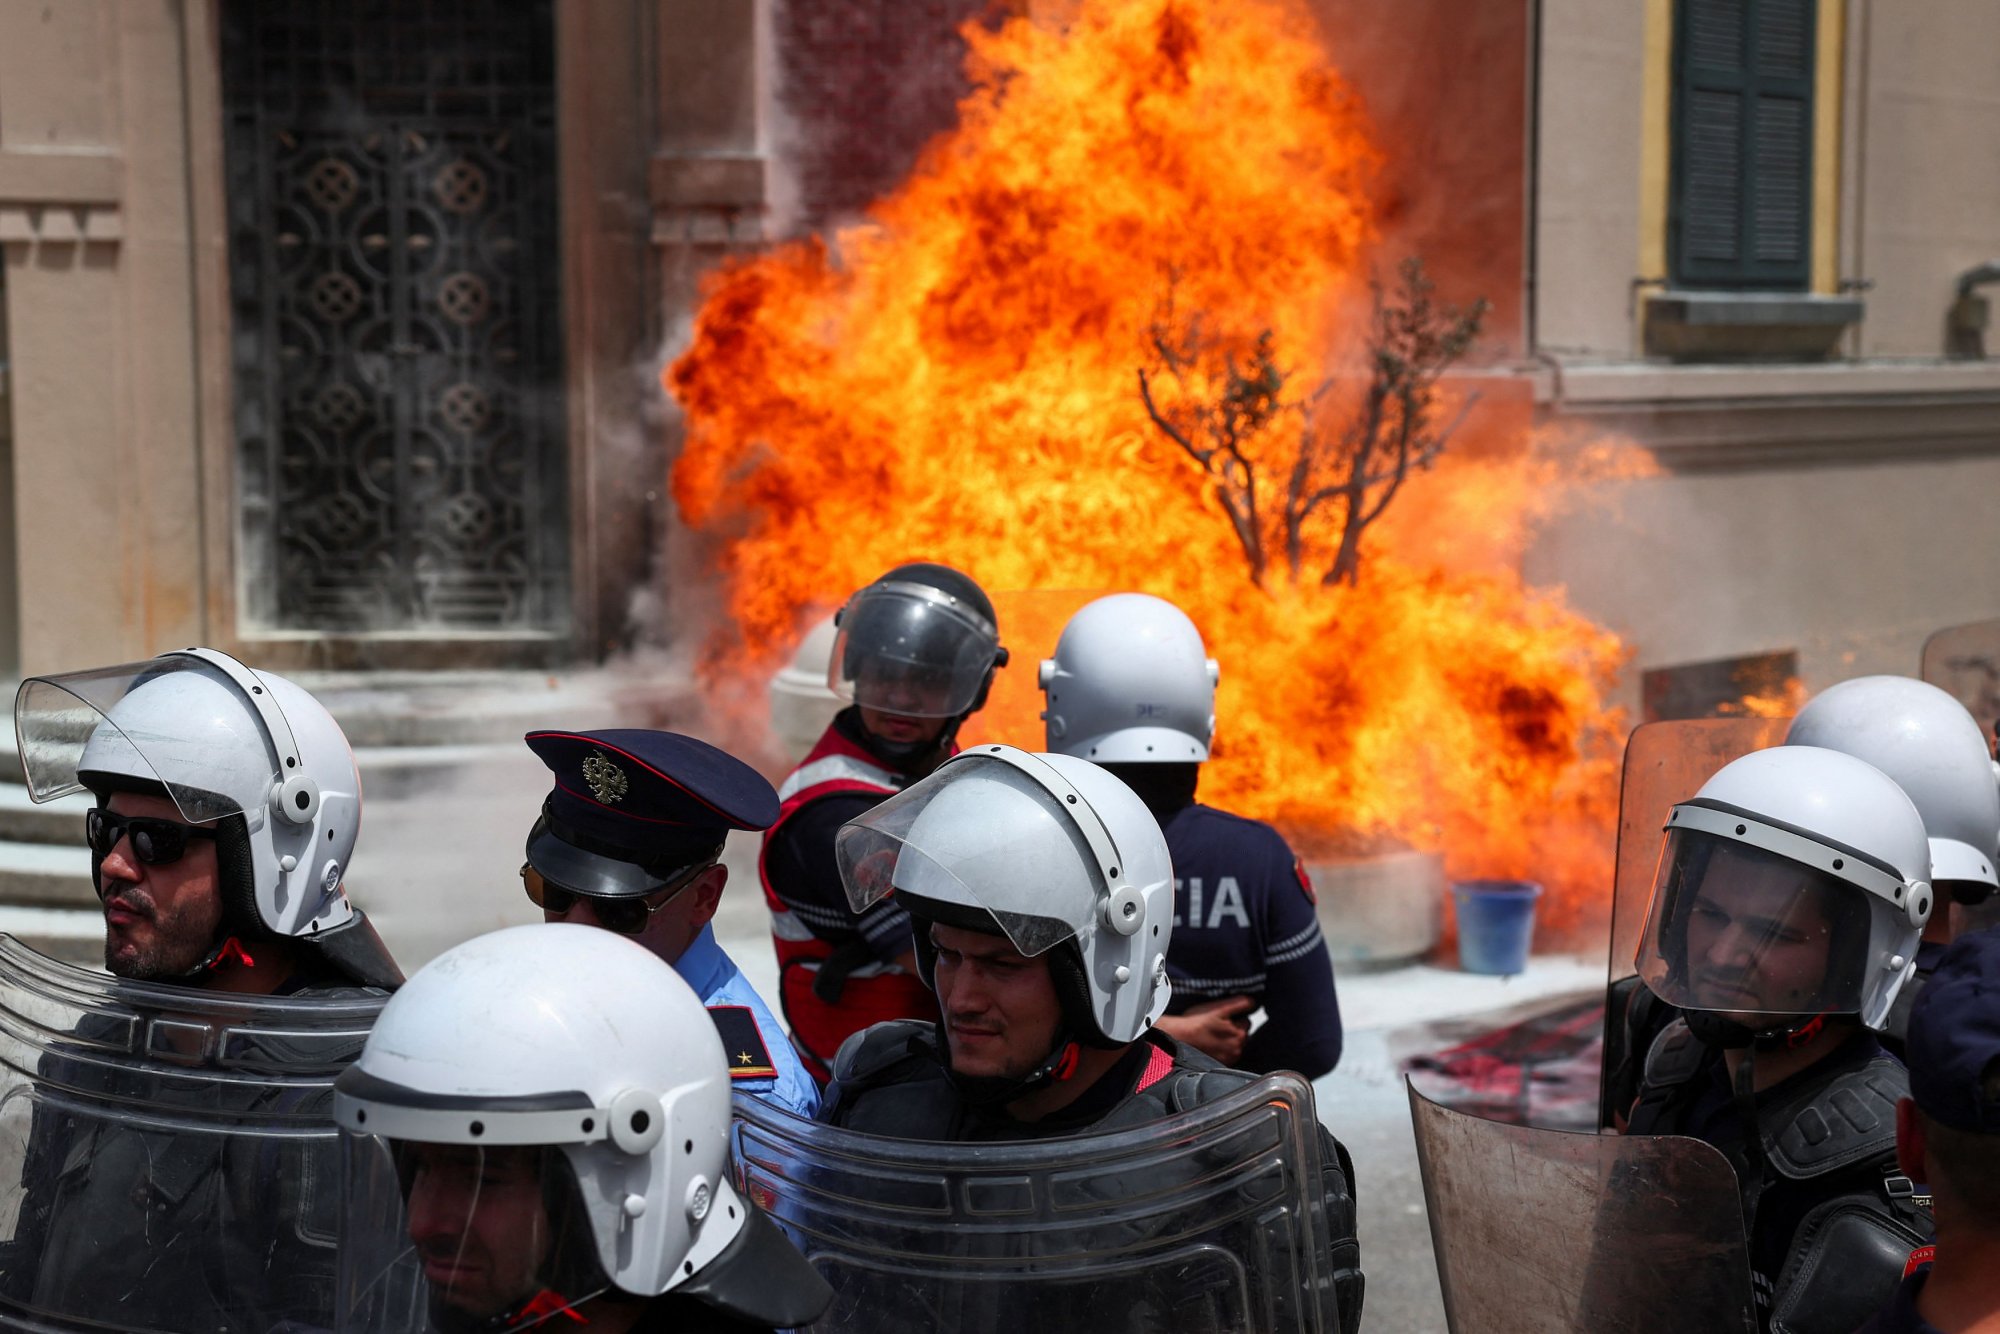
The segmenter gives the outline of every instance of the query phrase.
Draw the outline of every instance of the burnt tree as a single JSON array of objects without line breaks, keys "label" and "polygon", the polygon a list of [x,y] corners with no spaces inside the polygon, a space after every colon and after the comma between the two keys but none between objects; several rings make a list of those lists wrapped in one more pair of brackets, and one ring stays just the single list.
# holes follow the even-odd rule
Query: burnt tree
[{"label": "burnt tree", "polygon": [[[1274,543],[1281,549],[1291,583],[1304,582],[1314,545],[1308,525],[1326,506],[1338,507],[1339,537],[1319,584],[1352,584],[1358,578],[1362,536],[1400,491],[1413,470],[1428,469],[1442,453],[1477,396],[1468,396],[1450,421],[1439,422],[1438,380],[1475,340],[1488,305],[1482,298],[1465,309],[1439,302],[1419,259],[1404,260],[1393,293],[1372,281],[1372,316],[1365,348],[1365,383],[1336,372],[1300,399],[1285,396],[1292,374],[1277,363],[1269,329],[1246,343],[1217,336],[1201,312],[1179,312],[1172,275],[1148,332],[1149,367],[1138,370],[1139,392],[1151,422],[1208,475],[1247,560],[1253,582],[1262,587]],[[1275,517],[1265,514],[1259,492],[1259,469],[1283,472],[1282,502]],[[1162,375],[1174,385],[1171,398],[1156,392]]]}]

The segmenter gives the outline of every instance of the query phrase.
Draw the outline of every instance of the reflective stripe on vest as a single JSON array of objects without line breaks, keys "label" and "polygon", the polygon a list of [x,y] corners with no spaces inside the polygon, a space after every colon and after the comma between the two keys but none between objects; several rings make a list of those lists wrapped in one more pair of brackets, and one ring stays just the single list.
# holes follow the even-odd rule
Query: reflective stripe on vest
[{"label": "reflective stripe on vest", "polygon": [[804,763],[787,777],[778,792],[781,803],[797,798],[809,801],[808,790],[836,783],[856,784],[890,793],[899,790],[903,781],[899,775],[852,755],[833,753]]}]

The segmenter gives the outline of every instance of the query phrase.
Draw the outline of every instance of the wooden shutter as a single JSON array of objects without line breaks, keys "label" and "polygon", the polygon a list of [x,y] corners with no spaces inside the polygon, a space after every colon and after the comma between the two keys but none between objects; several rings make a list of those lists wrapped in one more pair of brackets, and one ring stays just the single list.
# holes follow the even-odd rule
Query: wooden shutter
[{"label": "wooden shutter", "polygon": [[1670,275],[1676,286],[1803,290],[1810,275],[1815,0],[1679,0],[1676,11],[1669,232]]}]

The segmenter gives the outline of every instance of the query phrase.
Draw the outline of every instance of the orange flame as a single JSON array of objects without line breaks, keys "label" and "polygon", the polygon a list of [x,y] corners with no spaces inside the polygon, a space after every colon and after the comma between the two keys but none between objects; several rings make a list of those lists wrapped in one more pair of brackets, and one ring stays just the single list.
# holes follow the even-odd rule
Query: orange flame
[{"label": "orange flame", "polygon": [[[1482,406],[1435,469],[1413,480],[1369,536],[1358,587],[1254,586],[1205,478],[1147,422],[1134,382],[1167,272],[1177,274],[1176,298],[1230,337],[1271,330],[1281,364],[1314,368],[1350,366],[1380,240],[1369,191],[1380,157],[1309,16],[1283,0],[1085,0],[1058,25],[1017,18],[996,32],[968,28],[972,84],[956,130],[931,145],[910,181],[833,239],[794,243],[711,274],[689,348],[666,375],[687,424],[673,489],[685,520],[716,535],[731,620],[706,646],[703,675],[714,688],[767,680],[808,622],[894,562],[929,558],[962,567],[991,589],[1144,590],[1189,611],[1222,666],[1217,747],[1202,780],[1203,799],[1281,824],[1311,852],[1399,842],[1444,850],[1453,875],[1530,875],[1548,882],[1557,921],[1608,895],[1622,717],[1606,696],[1626,653],[1617,638],[1521,580],[1518,560],[1537,522],[1580,495],[1580,485],[1639,470],[1629,450],[1561,445],[1527,430],[1524,404]],[[965,734],[1039,748],[1034,663],[1053,648],[1054,617],[1027,643],[1003,605],[1003,636],[1016,655],[993,705]]]}]

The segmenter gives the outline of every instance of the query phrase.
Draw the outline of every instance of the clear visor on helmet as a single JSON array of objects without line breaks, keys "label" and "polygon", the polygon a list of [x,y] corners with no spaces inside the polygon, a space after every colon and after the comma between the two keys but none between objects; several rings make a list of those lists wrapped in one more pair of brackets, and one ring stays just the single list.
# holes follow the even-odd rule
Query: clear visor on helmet
[{"label": "clear visor on helmet", "polygon": [[476,1328],[495,1331],[531,1328],[555,1316],[548,1329],[569,1326],[559,1313],[605,1292],[611,1285],[604,1275],[574,1168],[563,1149],[542,1146],[478,1145],[415,1142],[342,1130],[342,1203],[337,1328],[347,1334],[419,1334],[434,1329]]},{"label": "clear visor on helmet", "polygon": [[1085,932],[1119,875],[1116,850],[1093,811],[1050,766],[1037,762],[1034,774],[1013,762],[975,751],[949,763],[930,779],[886,801],[840,829],[836,842],[837,860],[851,906],[859,913],[894,892],[989,913],[1019,953],[1032,957]]},{"label": "clear visor on helmet", "polygon": [[[1643,981],[1662,999],[1681,1008],[1741,1015],[1808,1016],[1823,1013],[1870,1013],[1884,989],[1900,978],[1916,933],[1892,898],[1898,877],[1866,861],[1730,814],[1683,805],[1674,812],[1677,823],[1690,818],[1714,828],[1669,827],[1636,964]],[[1790,843],[1816,848],[1802,859],[1752,841]]]},{"label": "clear visor on helmet", "polygon": [[44,802],[79,791],[127,788],[163,789],[188,822],[204,822],[245,812],[247,801],[262,801],[284,774],[277,747],[288,749],[295,770],[298,758],[281,710],[246,669],[232,663],[242,680],[207,658],[175,654],[144,662],[27,679],[16,692],[15,725],[25,780],[33,801]]},{"label": "clear visor on helmet", "polygon": [[994,664],[999,646],[996,626],[972,607],[938,590],[916,583],[895,582],[872,585],[856,593],[843,610],[829,665],[828,685],[837,695],[869,709],[911,717],[956,717],[972,709]]}]

